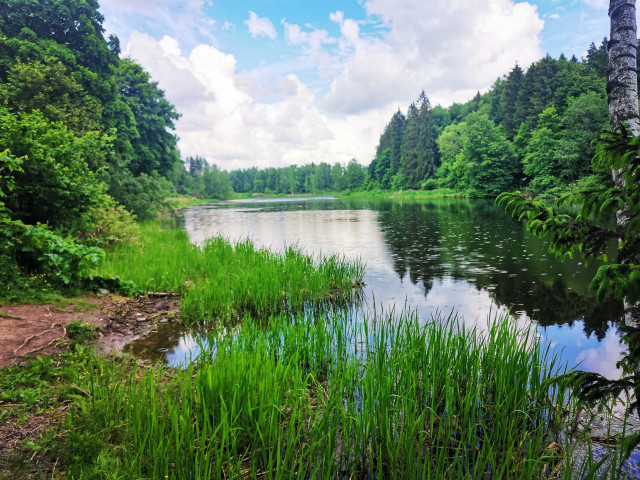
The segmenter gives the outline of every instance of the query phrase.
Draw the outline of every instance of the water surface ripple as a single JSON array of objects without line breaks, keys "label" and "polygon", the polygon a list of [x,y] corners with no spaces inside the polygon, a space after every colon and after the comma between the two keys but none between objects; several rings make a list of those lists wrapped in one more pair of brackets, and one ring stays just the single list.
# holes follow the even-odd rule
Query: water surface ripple
[{"label": "water surface ripple", "polygon": [[[527,233],[522,224],[509,218],[490,200],[447,199],[417,200],[367,199],[333,199],[325,197],[209,203],[184,209],[182,222],[193,243],[201,243],[213,236],[221,235],[231,240],[251,239],[260,246],[280,251],[292,244],[315,256],[339,253],[349,258],[360,259],[366,264],[364,310],[415,309],[426,322],[436,312],[447,314],[454,310],[469,325],[486,324],[495,313],[511,311],[523,325],[534,321],[543,339],[563,351],[563,358],[570,364],[611,377],[619,376],[616,366],[622,351],[616,326],[622,315],[622,303],[611,300],[598,303],[588,286],[598,265],[585,266],[577,259],[561,262],[548,252],[544,241]],[[137,351],[145,350],[163,357],[171,364],[183,362],[194,348],[196,340],[167,326],[141,344],[131,345]]]}]

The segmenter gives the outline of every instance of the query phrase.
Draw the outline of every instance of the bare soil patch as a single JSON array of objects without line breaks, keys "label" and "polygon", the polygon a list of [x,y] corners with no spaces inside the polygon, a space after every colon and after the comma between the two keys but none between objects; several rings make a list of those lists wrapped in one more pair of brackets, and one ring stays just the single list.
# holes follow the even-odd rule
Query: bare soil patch
[{"label": "bare soil patch", "polygon": [[108,353],[119,350],[127,343],[149,332],[155,324],[176,319],[179,311],[179,297],[167,294],[144,295],[134,300],[116,295],[99,296],[84,296],[57,304],[31,305],[7,305],[0,308],[0,367],[21,363],[30,356],[53,354],[60,351],[63,345],[70,340],[66,328],[69,323],[75,321],[91,324],[98,328],[99,338],[97,347]]},{"label": "bare soil patch", "polygon": [[[68,323],[76,321],[97,326],[98,338],[96,348],[106,354],[121,350],[124,345],[150,332],[156,324],[176,320],[180,306],[179,297],[167,294],[151,294],[132,299],[114,295],[99,296],[91,295],[66,300],[57,304],[31,305],[6,305],[0,307],[0,368],[25,362],[31,357],[48,355],[62,352],[70,340],[67,330]],[[25,444],[25,439],[36,440],[58,424],[64,413],[65,405],[40,413],[28,413],[20,417],[10,415],[6,421],[0,423],[0,477],[9,479],[42,478],[43,473],[49,478],[55,478],[60,471],[58,460],[49,458],[46,452],[31,451]],[[0,404],[0,408],[6,412],[14,408],[20,409],[20,405]]]}]

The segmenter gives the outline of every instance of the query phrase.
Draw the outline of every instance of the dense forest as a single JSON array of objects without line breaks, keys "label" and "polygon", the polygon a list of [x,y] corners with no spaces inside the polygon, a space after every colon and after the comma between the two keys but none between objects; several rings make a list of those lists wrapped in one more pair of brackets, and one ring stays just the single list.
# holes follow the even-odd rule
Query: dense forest
[{"label": "dense forest", "polygon": [[37,2],[25,0],[0,1],[0,252],[0,264],[7,295],[14,291],[16,298],[36,300],[51,289],[81,286],[81,278],[105,256],[101,247],[129,239],[135,230],[134,217],[140,220],[155,217],[174,188],[170,179],[184,167],[177,148],[177,137],[171,132],[179,115],[146,71],[132,59],[122,58],[118,39],[113,35],[106,39],[97,0],[44,0]]},{"label": "dense forest", "polygon": [[3,178],[4,214],[29,224],[43,223],[66,232],[91,231],[105,215],[123,215],[121,205],[140,219],[154,217],[172,186],[168,178],[173,169],[182,165],[172,130],[179,115],[142,67],[129,58],[121,58],[119,40],[114,36],[104,39],[103,16],[99,13],[97,1],[41,1],[11,0],[0,3],[0,144],[4,151],[0,160],[0,174]]},{"label": "dense forest", "polygon": [[508,75],[498,79],[487,93],[477,95],[466,103],[455,103],[448,108],[432,107],[424,91],[404,114],[400,109],[394,113],[380,137],[375,156],[367,168],[353,160],[346,166],[337,163],[332,166],[324,163],[259,170],[254,168],[229,172],[234,192],[251,193],[310,193],[326,191],[365,190],[441,190],[463,193],[470,196],[495,196],[505,190],[516,188],[551,194],[591,186],[607,184],[611,181],[609,172],[594,172],[590,164],[595,148],[589,146],[609,124],[606,96],[607,42],[605,38],[598,48],[592,43],[584,59],[547,56],[534,63],[525,71],[517,64]]},{"label": "dense forest", "polygon": [[606,38],[598,48],[592,43],[584,60],[561,56],[557,60],[547,56],[531,65],[526,72],[517,64],[508,75],[498,79],[485,95],[478,94],[466,104],[454,104],[447,109],[432,107],[423,91],[415,104],[410,105],[406,115],[398,109],[387,125],[378,144],[375,157],[369,166],[364,186],[368,189],[427,189],[444,188],[474,196],[493,196],[512,188],[525,188],[538,193],[559,191],[591,184],[610,182],[609,172],[594,172],[590,166],[595,148],[589,146],[609,124],[606,96],[607,43]]}]

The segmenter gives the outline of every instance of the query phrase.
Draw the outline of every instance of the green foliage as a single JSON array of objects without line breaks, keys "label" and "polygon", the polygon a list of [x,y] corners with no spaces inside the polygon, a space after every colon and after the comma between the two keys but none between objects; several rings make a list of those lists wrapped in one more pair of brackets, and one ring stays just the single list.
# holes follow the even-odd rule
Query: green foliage
[{"label": "green foliage", "polygon": [[121,205],[116,204],[111,198],[105,201],[106,206],[97,208],[91,211],[90,215],[92,219],[92,229],[78,236],[83,243],[104,248],[112,245],[135,242],[139,234],[139,227],[135,221],[135,217]]},{"label": "green foliage", "polygon": [[447,127],[439,138],[438,143],[441,152],[442,164],[438,172],[440,179],[440,186],[463,190],[471,196],[495,196],[502,190],[514,184],[517,170],[517,161],[512,144],[508,142],[502,130],[490,121],[486,114],[480,113],[472,113],[467,117],[465,122]]},{"label": "green foliage", "polygon": [[538,122],[530,137],[525,150],[525,155],[523,161],[524,171],[525,175],[531,177],[530,188],[536,192],[547,190],[556,186],[559,180],[560,166],[556,160],[558,156],[557,145],[560,135],[560,117],[557,115],[555,107],[551,106],[544,110],[539,116]]},{"label": "green foliage", "polygon": [[63,393],[54,387],[59,380],[70,381],[77,379],[77,368],[72,367],[67,361],[60,362],[52,357],[42,357],[31,360],[22,366],[11,366],[0,369],[0,404],[5,403],[20,404],[24,410],[34,408],[38,411],[46,409],[56,401]]},{"label": "green foliage", "polygon": [[[439,164],[439,155],[436,143],[437,132],[432,115],[432,110],[428,99],[423,91],[418,99],[419,108],[411,105],[409,109],[401,147],[401,165],[400,169],[404,182],[404,188],[418,188],[421,182],[426,179],[435,177],[436,168]],[[447,120],[443,118],[443,124]]]},{"label": "green foliage", "polygon": [[[229,176],[233,192],[239,193],[297,194],[310,194],[337,191],[341,191],[345,189],[361,189],[364,183],[364,172],[360,172],[363,167],[356,163],[349,172],[349,164],[345,167],[339,164],[330,165],[324,162],[317,165],[313,163],[299,166],[294,165],[278,168],[269,168],[262,170],[254,168],[230,171]],[[185,175],[180,171],[177,176],[185,179],[177,191],[183,193],[188,193],[201,197],[202,187],[198,186],[199,175]],[[228,198],[225,196],[213,198]]]},{"label": "green foliage", "polygon": [[[592,48],[586,60],[580,64],[574,56],[570,61],[562,55],[556,60],[548,56],[534,63],[525,71],[517,64],[508,75],[496,80],[491,90],[482,96],[479,92],[466,103],[455,103],[447,109],[437,106],[431,109],[423,91],[417,102],[409,107],[406,117],[399,111],[395,113],[380,138],[376,153],[368,168],[369,178],[366,189],[419,188],[428,178],[434,178],[440,187],[454,189],[469,196],[494,196],[506,187],[527,186],[536,192],[558,191],[593,173],[590,163],[594,150],[584,146],[598,137],[607,121],[604,69],[608,54],[605,41],[600,48]],[[487,122],[477,120],[485,115],[501,133],[492,130]],[[478,132],[486,133],[490,136],[485,139]]]},{"label": "green foliage", "polygon": [[463,122],[458,124],[454,124],[447,126],[437,140],[438,147],[440,151],[441,159],[441,164],[436,175],[439,186],[444,187],[453,188],[461,184],[464,171],[463,139],[466,134],[466,123]]},{"label": "green foliage", "polygon": [[[100,264],[104,259],[104,251],[96,247],[89,247],[78,243],[69,237],[63,237],[54,233],[42,226],[29,226],[17,221],[4,220],[0,220],[0,244],[2,248],[3,267],[7,276],[15,282],[19,279],[10,271],[19,270],[20,277],[26,275],[39,278],[42,289],[78,287],[91,270]],[[15,285],[8,284],[8,293],[16,289],[20,289],[20,285]]]},{"label": "green foliage", "polygon": [[0,154],[0,216],[4,215],[5,205],[3,199],[7,198],[7,194],[13,190],[15,186],[14,172],[19,173],[23,173],[23,170],[21,166],[23,162],[23,158],[16,158],[8,149]]},{"label": "green foliage", "polygon": [[219,170],[216,165],[208,166],[208,165],[203,169],[202,174],[203,194],[204,198],[224,200],[230,198],[233,191],[229,174],[225,171]]},{"label": "green foliage", "polygon": [[89,247],[78,243],[69,237],[63,237],[52,232],[43,226],[31,226],[5,218],[0,220],[0,275],[2,279],[3,289],[0,295],[1,301],[46,301],[57,297],[59,291],[73,291],[86,283],[88,272],[104,260],[104,251],[96,247]]},{"label": "green foliage", "polygon": [[403,138],[407,120],[399,109],[392,117],[381,136],[376,151],[377,165],[373,172],[370,169],[370,174],[372,179],[380,184],[382,188],[389,189],[391,184],[391,179],[397,174],[401,164],[401,153]]},{"label": "green foliage", "polygon": [[104,30],[102,24],[104,19],[98,11],[98,3],[94,0],[83,1],[73,0],[45,0],[34,3],[28,0],[11,0],[0,3],[0,30],[9,37],[16,37],[26,28],[37,38],[50,39],[58,44],[67,46],[77,57],[79,63],[85,67],[102,74],[107,73],[110,65],[115,59],[102,35]]},{"label": "green foliage", "polygon": [[[33,224],[40,222],[68,231],[85,231],[91,223],[88,213],[99,205],[106,188],[89,166],[103,163],[109,147],[109,137],[92,131],[78,138],[62,124],[50,122],[38,110],[28,114],[13,115],[4,107],[0,106],[0,143],[8,149],[1,158],[5,169],[13,157],[14,166],[10,167],[13,177],[11,194],[5,200],[11,218]],[[20,158],[20,171],[15,168],[16,157]]]},{"label": "green foliage", "polygon": [[18,62],[12,65],[5,83],[0,84],[0,104],[5,104],[14,112],[30,113],[37,109],[48,119],[55,122],[61,122],[67,126],[69,130],[81,135],[89,131],[99,130],[101,113],[102,109],[97,99],[90,97],[82,87],[69,73],[67,69],[60,60],[54,57],[47,57],[41,62],[37,60],[27,63]]},{"label": "green foliage", "polygon": [[414,316],[395,318],[378,316],[352,325],[337,315],[295,319],[271,316],[267,329],[245,322],[238,330],[213,333],[195,365],[176,370],[159,365],[149,367],[94,358],[89,361],[88,375],[78,378],[78,387],[92,396],[76,396],[65,421],[66,442],[53,453],[64,460],[69,477],[89,478],[109,466],[115,478],[216,478],[257,477],[266,470],[273,479],[318,477],[451,478],[477,477],[525,479],[542,477],[551,470],[572,478],[588,474],[568,443],[562,449],[549,447],[562,431],[576,420],[581,409],[575,401],[568,402],[556,358],[508,319],[497,319],[486,334],[459,328],[455,318],[434,318],[422,326]]},{"label": "green foliage", "polygon": [[70,347],[72,351],[75,350],[75,345],[82,345],[96,339],[98,335],[96,329],[96,327],[89,323],[85,323],[78,321],[73,321],[66,325],[67,334],[71,342]]},{"label": "green foliage", "polygon": [[346,189],[355,190],[361,188],[364,182],[365,176],[365,170],[362,165],[359,164],[356,159],[352,159],[348,164],[344,172],[344,182]]},{"label": "green foliage", "polygon": [[120,203],[140,221],[148,220],[156,217],[164,206],[165,199],[168,195],[171,187],[167,179],[155,173],[151,175],[144,173],[135,176],[127,169],[116,170],[111,168],[106,180],[109,184],[109,194]]},{"label": "green foliage", "polygon": [[[582,95],[576,99],[570,98],[564,115],[560,118],[553,106],[547,108],[539,116],[538,123],[530,134],[524,123],[514,141],[522,151],[524,172],[530,179],[529,187],[536,192],[549,192],[559,188],[566,188],[568,184],[592,174],[591,159],[595,152],[595,146],[588,147],[601,133],[608,123],[608,110],[606,99],[599,93],[591,92]],[[606,180],[600,177],[600,186],[607,184]],[[606,172],[607,178],[610,172]]]},{"label": "green foliage", "polygon": [[[65,157],[83,156],[89,172],[71,168],[64,174],[68,181],[60,186],[60,190],[84,192],[84,179],[91,185],[96,174],[104,181],[108,194],[140,218],[154,215],[162,206],[163,197],[169,190],[167,182],[158,179],[168,175],[179,161],[175,136],[171,132],[178,114],[143,69],[132,60],[118,58],[119,46],[117,38],[111,36],[108,43],[103,36],[103,18],[95,1],[61,0],[46,0],[39,2],[13,0],[0,4],[0,101],[3,106],[0,130],[13,125],[6,112],[23,122],[29,118],[39,122],[36,116],[66,126],[68,135],[77,136],[80,142],[68,146],[64,153]],[[16,157],[26,156],[26,160],[38,164],[46,157],[46,168],[36,169],[37,176],[31,174],[32,165],[24,165],[33,187],[42,184],[45,191],[55,189],[46,183],[48,178],[56,179],[68,165],[56,151],[52,142],[42,141],[42,132],[37,133],[35,145],[26,131],[15,136],[22,139],[22,146],[9,145],[3,137],[0,143]],[[56,206],[66,217],[65,231],[82,230],[87,221],[83,213],[86,202],[81,199],[62,199],[54,195],[44,203],[36,196],[30,205],[6,205],[14,213],[13,217],[31,223],[48,221],[57,228],[60,219],[43,219],[41,211],[32,219],[26,214],[39,205]],[[88,143],[103,143],[98,152],[87,152]],[[50,158],[37,151],[39,143],[51,152]],[[28,192],[16,185],[16,192],[23,200]],[[68,207],[76,204],[80,205],[81,212]]]},{"label": "green foliage", "polygon": [[[595,140],[599,138],[603,131],[608,127],[609,121],[608,108],[606,96],[598,92],[588,92],[576,98],[569,98],[568,106],[562,118],[562,128],[561,137],[558,144],[558,155],[556,160],[560,168],[560,175],[564,182],[570,182],[591,175],[593,171],[591,161],[595,153]],[[606,169],[598,169],[605,172],[606,178],[610,178],[610,171]]]},{"label": "green foliage", "polygon": [[331,172],[332,182],[335,190],[340,191],[345,189],[344,168],[341,164],[336,163],[331,167]]},{"label": "green foliage", "polygon": [[116,246],[110,250],[106,261],[95,273],[104,277],[113,277],[132,282],[146,291],[173,291],[182,295],[182,314],[187,320],[236,321],[249,314],[261,319],[280,311],[300,312],[313,301],[352,299],[355,295],[353,288],[362,282],[362,265],[333,256],[314,260],[292,247],[282,254],[256,249],[250,241],[239,242],[234,245],[221,238],[210,239],[201,248],[192,244],[183,230],[160,230],[156,224],[147,224],[143,230],[139,242]]},{"label": "green foliage", "polygon": [[136,133],[128,138],[132,148],[131,154],[127,159],[127,168],[136,176],[142,173],[150,175],[156,172],[163,176],[172,171],[173,165],[180,162],[178,152],[176,148],[176,136],[169,132],[174,128],[174,120],[178,119],[179,115],[174,108],[164,97],[164,92],[158,88],[156,82],[151,82],[149,74],[131,59],[125,58],[120,61],[115,72],[115,78],[121,100],[129,107],[135,119]]}]

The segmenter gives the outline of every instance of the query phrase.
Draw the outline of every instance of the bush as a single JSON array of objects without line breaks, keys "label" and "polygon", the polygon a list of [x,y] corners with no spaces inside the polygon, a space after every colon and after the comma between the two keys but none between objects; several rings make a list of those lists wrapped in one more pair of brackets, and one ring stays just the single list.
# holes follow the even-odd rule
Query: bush
[{"label": "bush", "polygon": [[0,105],[0,145],[6,148],[1,159],[1,169],[9,171],[9,192],[4,200],[7,212],[12,220],[20,220],[29,224],[46,223],[54,229],[69,232],[85,230],[88,212],[96,207],[105,197],[106,187],[88,165],[101,165],[110,147],[110,138],[97,132],[90,132],[80,137],[76,136],[61,123],[50,122],[37,110],[29,114],[15,115]]},{"label": "bush", "polygon": [[0,243],[4,257],[2,263],[4,267],[14,271],[19,270],[21,275],[40,275],[54,286],[65,288],[74,287],[79,287],[82,279],[86,277],[91,269],[97,266],[104,260],[105,254],[101,248],[86,246],[78,243],[69,237],[63,237],[52,232],[42,225],[28,226],[18,221],[13,221],[6,219],[0,219]]},{"label": "bush", "polygon": [[435,178],[431,178],[426,180],[421,183],[421,189],[424,190],[434,190],[439,187],[438,186],[438,182]]},{"label": "bush", "polygon": [[116,204],[113,200],[109,198],[108,207],[97,208],[90,212],[91,217],[91,230],[84,234],[80,235],[80,239],[86,244],[103,248],[114,245],[132,243],[138,238],[140,231],[139,227],[135,222],[135,216],[128,211],[121,205]]},{"label": "bush", "polygon": [[135,176],[128,170],[122,170],[118,171],[114,170],[109,172],[107,183],[109,184],[108,192],[115,200],[123,205],[128,211],[132,213],[141,221],[154,218],[161,210],[164,206],[164,202],[171,190],[171,186],[167,179],[156,174],[152,175],[142,174]]}]

